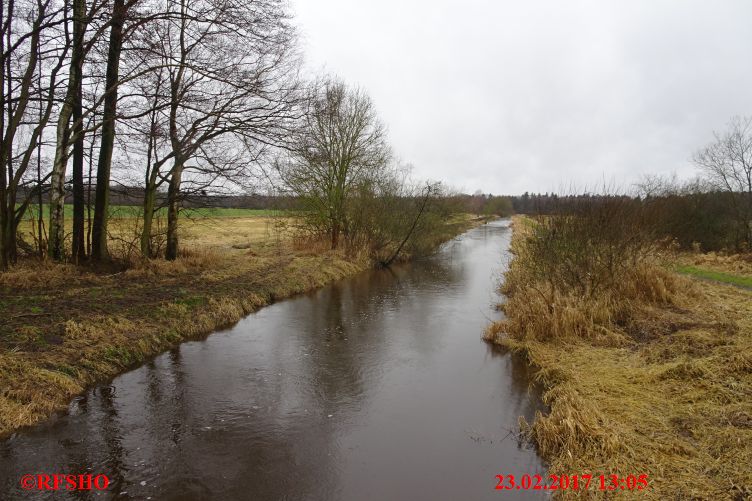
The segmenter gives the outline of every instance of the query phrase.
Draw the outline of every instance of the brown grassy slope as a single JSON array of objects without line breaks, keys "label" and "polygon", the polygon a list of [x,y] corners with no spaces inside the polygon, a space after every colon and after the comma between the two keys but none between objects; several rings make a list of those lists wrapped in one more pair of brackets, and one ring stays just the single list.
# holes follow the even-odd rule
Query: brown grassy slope
[{"label": "brown grassy slope", "polygon": [[[56,411],[65,409],[70,398],[97,381],[105,380],[140,362],[189,338],[207,334],[220,327],[230,325],[252,311],[275,300],[317,288],[331,281],[351,275],[370,266],[365,258],[348,258],[341,253],[327,250],[326,245],[310,246],[297,245],[286,235],[270,230],[268,218],[242,218],[184,223],[184,246],[187,250],[176,262],[152,261],[142,263],[122,272],[94,272],[72,266],[28,262],[0,275],[0,393],[0,437],[24,425],[37,423]],[[447,227],[447,237],[467,228],[467,220]]]},{"label": "brown grassy slope", "polygon": [[[550,300],[544,284],[532,282],[524,267],[524,232],[517,223],[513,243],[514,258],[503,288],[509,299],[503,308],[508,319],[490,327],[486,336],[508,348],[525,354],[531,364],[538,369],[537,378],[545,388],[544,399],[551,411],[537,416],[532,425],[521,424],[555,474],[648,474],[650,489],[638,495],[650,499],[748,499],[752,491],[752,292],[723,285],[692,281],[648,264],[636,269],[617,294],[606,293],[590,300],[559,293]],[[627,492],[605,493],[591,488],[589,492],[559,491],[560,498],[633,498],[638,494]]]}]

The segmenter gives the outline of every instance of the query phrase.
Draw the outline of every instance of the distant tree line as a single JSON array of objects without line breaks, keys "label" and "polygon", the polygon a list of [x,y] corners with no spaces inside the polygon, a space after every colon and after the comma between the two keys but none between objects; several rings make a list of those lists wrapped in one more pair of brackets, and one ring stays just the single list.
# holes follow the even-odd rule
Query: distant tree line
[{"label": "distant tree line", "polygon": [[514,212],[535,215],[578,214],[584,206],[591,212],[593,207],[633,207],[628,211],[632,218],[639,214],[639,224],[632,226],[659,238],[672,238],[683,248],[698,247],[706,251],[724,250],[745,252],[752,249],[752,118],[733,117],[724,132],[715,132],[713,141],[695,153],[693,160],[699,171],[696,178],[685,181],[670,177],[652,175],[644,177],[632,194],[601,194],[593,193],[561,195],[525,193],[512,199]]},{"label": "distant tree line", "polygon": [[[223,193],[219,190],[210,189],[184,193],[182,199],[181,206],[187,208],[208,208],[217,207],[247,209],[274,209],[281,210],[290,209],[296,206],[296,201],[291,197],[275,194],[268,194],[263,191],[246,193]],[[110,195],[109,200],[111,206],[119,206],[142,207],[146,188],[138,185],[111,184],[109,191]],[[155,196],[156,208],[166,208],[167,196],[167,190],[158,190]],[[85,198],[93,200],[96,187],[86,185],[84,192]],[[19,198],[27,198],[31,193],[31,188],[22,186],[19,190]],[[43,191],[41,199],[44,206],[49,202],[49,195],[48,191]],[[66,187],[66,199],[72,199],[72,191],[69,183]],[[84,221],[89,223],[88,218]]]},{"label": "distant tree line", "polygon": [[473,194],[452,194],[447,197],[447,203],[456,211],[471,214],[478,216],[489,216],[508,217],[517,212],[514,207],[514,201],[518,197],[488,194],[477,191]]},{"label": "distant tree line", "polygon": [[517,213],[531,215],[552,215],[576,213],[578,207],[612,205],[615,199],[621,199],[641,208],[642,220],[640,227],[642,231],[649,231],[657,238],[671,238],[684,249],[697,248],[704,251],[746,251],[750,248],[743,224],[737,219],[732,194],[714,189],[699,179],[681,182],[673,178],[661,178],[651,176],[638,185],[638,195],[613,195],[593,194],[571,195],[529,195],[525,197],[514,197]]}]

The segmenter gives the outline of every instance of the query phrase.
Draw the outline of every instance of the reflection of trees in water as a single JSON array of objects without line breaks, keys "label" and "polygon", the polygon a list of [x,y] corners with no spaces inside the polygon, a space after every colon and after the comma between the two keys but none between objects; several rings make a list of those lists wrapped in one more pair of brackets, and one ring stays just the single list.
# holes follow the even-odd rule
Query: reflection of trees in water
[{"label": "reflection of trees in water", "polygon": [[124,458],[124,449],[122,443],[122,432],[117,410],[115,404],[115,386],[102,386],[98,388],[99,399],[98,399],[101,422],[99,428],[106,452],[105,469],[109,472],[108,476],[110,479],[111,484],[109,488],[113,492],[120,492],[124,484],[124,474],[127,468]]},{"label": "reflection of trees in water", "polygon": [[[151,446],[148,457],[148,461],[152,467],[161,471],[160,480],[156,483],[160,493],[152,499],[205,499],[212,494],[211,479],[204,476],[210,470],[205,467],[211,460],[201,456],[192,440],[191,425],[205,413],[211,411],[201,402],[191,401],[191,375],[183,365],[189,362],[183,360],[181,347],[176,347],[157,359],[156,363],[148,367],[145,399],[146,403],[146,412],[143,417],[146,422],[145,433],[149,435],[138,442],[147,441]],[[154,488],[151,484],[145,492]]]},{"label": "reflection of trees in water", "polygon": [[[103,434],[91,432],[91,419],[104,419],[106,414],[115,410],[96,405],[99,400],[95,389],[86,393],[77,400],[76,404],[77,408],[76,417],[77,425],[64,427],[64,434],[70,437],[58,441],[61,450],[45,459],[51,464],[40,470],[46,472],[58,471],[79,474],[106,474],[111,483],[108,489],[115,489],[122,480],[109,462],[104,462],[110,452],[107,442],[107,437]],[[92,493],[85,491],[66,492],[65,496],[74,499],[94,499]],[[67,424],[68,419],[64,418],[60,424]],[[59,467],[58,462],[65,463],[66,467]],[[115,448],[121,452],[120,457],[122,461],[122,448]],[[102,440],[106,441],[103,448]]]},{"label": "reflection of trees in water", "polygon": [[[299,335],[306,338],[305,344],[311,347],[311,357],[305,369],[311,374],[307,379],[315,387],[311,389],[322,395],[322,404],[327,413],[335,412],[340,405],[354,404],[363,398],[365,389],[370,386],[363,378],[374,377],[373,370],[379,370],[391,336],[410,334],[409,329],[388,333],[389,312],[402,309],[409,303],[414,303],[409,309],[429,316],[431,301],[421,297],[420,291],[425,288],[445,286],[461,280],[461,273],[439,260],[428,260],[413,265],[407,265],[361,274],[351,279],[333,284],[296,305],[295,315],[299,325]],[[413,305],[426,302],[424,311]]]},{"label": "reflection of trees in water", "polygon": [[171,442],[179,447],[187,420],[191,411],[186,390],[186,382],[181,360],[181,351],[179,347],[170,351],[164,359],[165,365],[165,371],[152,373],[150,378],[158,388],[158,384],[164,381],[163,373],[169,373],[170,378],[168,381],[169,399],[159,400],[159,393],[155,392],[149,400],[155,413],[163,414],[166,408],[170,410],[164,418],[156,421],[157,430],[152,430],[153,438],[158,439],[163,432],[159,428],[169,424],[169,434]]},{"label": "reflection of trees in water", "polygon": [[513,410],[515,414],[522,416],[529,422],[534,418],[536,411],[546,409],[541,399],[542,395],[542,388],[533,380],[534,369],[530,367],[524,355],[507,350],[499,346],[486,342],[487,349],[494,357],[502,357],[510,369],[510,389],[509,394],[514,400],[510,402],[505,400],[503,403],[504,407],[509,407],[509,403],[513,404]]},{"label": "reflection of trees in water", "polygon": [[[163,369],[154,373],[161,387],[151,394],[162,396],[149,411],[151,439],[156,446],[149,459],[162,471],[155,499],[178,500],[217,497],[229,499],[246,499],[251,491],[256,499],[322,497],[306,494],[306,489],[332,483],[326,481],[327,456],[332,446],[326,428],[311,428],[310,423],[299,419],[287,420],[285,402],[287,396],[280,382],[270,377],[271,366],[256,367],[265,378],[251,381],[253,399],[247,399],[249,381],[240,381],[241,373],[233,383],[241,386],[221,387],[224,376],[233,377],[236,366],[225,367],[201,366],[202,356],[198,353],[205,350],[216,356],[215,346],[196,345],[183,356],[179,348],[158,359]],[[305,472],[282,466],[301,464],[300,455],[309,455],[313,449],[320,457],[320,461],[307,461]],[[275,350],[264,351],[263,359],[273,364],[269,357]],[[233,344],[228,341],[220,350],[228,350]],[[264,330],[274,331],[275,326],[263,325]],[[219,418],[225,419],[228,424],[225,428]],[[290,363],[283,355],[282,363]],[[159,429],[166,431],[160,438]],[[216,371],[221,377],[212,378]],[[240,422],[230,422],[235,417]],[[248,363],[257,359],[250,357]]]},{"label": "reflection of trees in water", "polygon": [[[9,476],[0,483],[0,488],[9,498],[14,492],[19,494],[19,499],[25,498],[18,487],[19,480],[23,474],[43,474],[48,473],[107,475],[110,481],[107,491],[117,493],[124,483],[122,473],[127,468],[124,460],[125,452],[121,442],[121,434],[112,386],[102,386],[88,392],[76,400],[73,414],[64,416],[48,426],[38,427],[4,442],[2,448],[3,453],[0,457],[0,471]],[[36,499],[94,499],[96,491],[63,491],[36,492]]]},{"label": "reflection of trees in water", "polygon": [[[240,486],[223,494],[228,497],[248,495],[242,486],[253,486],[254,498],[318,498],[337,497],[332,490],[337,484],[338,435],[346,431],[349,412],[365,407],[363,401],[368,398],[367,391],[372,385],[373,370],[380,369],[389,333],[384,332],[384,313],[389,310],[396,310],[407,301],[416,301],[416,292],[427,284],[440,284],[452,279],[451,270],[426,263],[413,269],[409,266],[398,267],[394,270],[365,273],[351,279],[336,283],[313,294],[286,303],[285,311],[273,319],[284,325],[262,325],[282,337],[289,328],[295,329],[295,340],[291,342],[275,338],[283,346],[268,351],[276,358],[267,362],[270,370],[278,368],[286,373],[280,383],[259,381],[259,397],[271,398],[271,402],[262,401],[262,410],[268,403],[271,413],[261,412],[253,418],[258,420],[253,426],[258,434],[247,446],[248,453],[238,456],[239,477],[244,479]],[[292,390],[275,385],[290,384],[290,378],[296,382],[295,392],[311,416],[287,420],[282,423],[284,406],[280,395]],[[304,465],[302,469],[285,469],[279,465]],[[296,349],[304,349],[309,356],[297,357]],[[285,372],[284,364],[295,364],[294,368]]]},{"label": "reflection of trees in water", "polygon": [[144,398],[145,402],[145,433],[149,436],[144,438],[150,444],[154,444],[150,451],[150,462],[164,471],[176,470],[182,454],[181,443],[192,412],[186,389],[186,378],[182,366],[181,347],[176,347],[147,366],[145,392]]},{"label": "reflection of trees in water", "polygon": [[[176,446],[165,453],[163,473],[156,499],[177,500],[204,499],[212,497],[228,499],[295,499],[323,497],[307,490],[332,484],[325,479],[329,473],[327,457],[331,450],[331,441],[326,428],[311,426],[311,422],[299,419],[287,420],[284,404],[285,392],[270,378],[253,382],[254,400],[244,401],[243,391],[224,395],[209,373],[211,367],[199,367],[195,365],[202,357],[186,356],[180,364],[175,356],[171,365],[175,388],[171,399],[172,405],[161,406],[162,410],[169,409],[169,416],[163,416],[161,420],[178,424],[184,428]],[[239,423],[228,424],[226,428],[213,417],[236,418],[241,406],[247,411]],[[306,461],[304,470],[293,467],[302,464],[301,455],[309,459],[312,450],[320,457],[320,461]],[[203,424],[208,422],[212,425],[190,427],[190,423]],[[269,377],[270,367],[262,373]]]}]

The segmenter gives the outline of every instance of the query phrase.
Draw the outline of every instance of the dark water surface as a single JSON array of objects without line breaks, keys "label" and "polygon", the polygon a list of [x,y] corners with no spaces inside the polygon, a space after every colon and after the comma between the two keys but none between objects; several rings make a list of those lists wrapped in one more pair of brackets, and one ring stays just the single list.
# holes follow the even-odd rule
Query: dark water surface
[{"label": "dark water surface", "polygon": [[0,443],[0,500],[33,497],[20,489],[20,477],[28,473],[105,473],[112,483],[106,492],[81,494],[58,493],[48,499],[169,499],[462,500],[533,498],[536,491],[495,491],[495,474],[545,473],[535,453],[508,436],[522,414],[530,419],[539,401],[528,392],[528,377],[524,364],[491,348],[480,339],[482,328],[499,315],[490,306],[498,298],[493,291],[503,267],[511,233],[507,221],[499,221],[472,230],[448,244],[435,257],[391,270],[368,272],[312,293],[266,307],[227,330],[216,333],[202,341],[188,342],[72,401],[69,415]]}]

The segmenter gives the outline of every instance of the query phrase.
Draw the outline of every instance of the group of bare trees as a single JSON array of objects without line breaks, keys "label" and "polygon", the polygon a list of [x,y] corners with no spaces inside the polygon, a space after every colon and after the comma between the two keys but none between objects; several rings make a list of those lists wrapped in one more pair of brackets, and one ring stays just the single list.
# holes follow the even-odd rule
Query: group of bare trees
[{"label": "group of bare trees", "polygon": [[752,118],[733,117],[723,132],[715,132],[713,141],[695,153],[692,160],[699,169],[699,175],[693,179],[681,181],[675,177],[665,177],[656,175],[646,176],[638,186],[640,197],[650,213],[651,225],[659,235],[669,236],[684,248],[695,247],[708,251],[722,250],[735,251],[752,251]]},{"label": "group of bare trees", "polygon": [[[157,194],[166,187],[167,225],[166,257],[173,260],[178,254],[178,209],[185,194],[208,187],[243,182],[255,164],[271,148],[286,144],[305,112],[306,93],[298,75],[296,38],[284,0],[7,0],[0,14],[0,99],[2,103],[0,157],[0,265],[4,270],[18,258],[18,227],[33,205],[39,208],[35,229],[38,252],[56,260],[107,260],[110,187],[114,168],[144,180],[143,220],[140,245],[143,256],[152,257],[152,223],[157,206]],[[73,200],[72,235],[66,235],[65,202]],[[86,226],[85,214],[93,205],[93,217]],[[41,212],[44,200],[49,206],[45,222]]]},{"label": "group of bare trees", "polygon": [[[653,238],[668,238],[684,249],[694,248],[705,251],[752,252],[752,117],[733,117],[722,132],[714,132],[712,141],[693,154],[692,161],[698,168],[698,176],[687,180],[680,180],[677,176],[647,175],[638,183],[636,193],[629,190],[621,191],[613,187],[604,187],[599,194],[524,194],[511,199],[514,212],[541,215],[578,213],[584,208],[614,205],[614,196],[627,197],[641,209],[632,213],[642,216],[633,226]],[[480,207],[479,199],[470,201]]]},{"label": "group of bare trees", "polygon": [[752,250],[752,117],[734,117],[730,122],[726,131],[722,133],[715,133],[715,140],[710,144],[695,154],[694,161],[703,171],[709,184],[713,189],[723,193],[733,214],[735,235],[737,242],[743,245],[748,250]]}]

